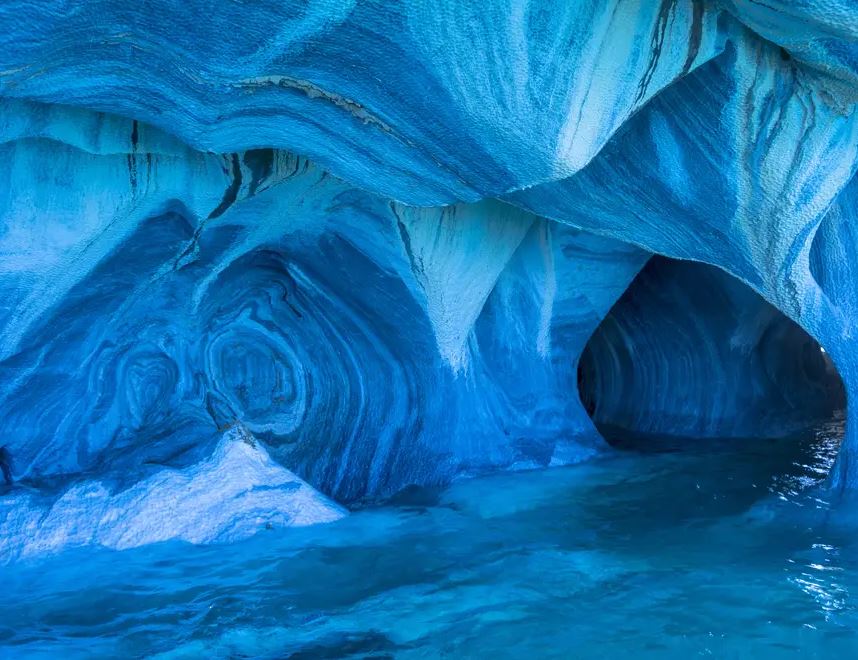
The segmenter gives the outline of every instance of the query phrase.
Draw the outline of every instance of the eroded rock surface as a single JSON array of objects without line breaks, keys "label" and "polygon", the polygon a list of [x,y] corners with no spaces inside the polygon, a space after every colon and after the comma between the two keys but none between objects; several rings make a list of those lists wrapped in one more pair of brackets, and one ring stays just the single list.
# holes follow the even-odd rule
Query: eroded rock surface
[{"label": "eroded rock surface", "polygon": [[[653,254],[710,264],[751,290],[825,348],[850,395],[858,388],[855,216],[858,212],[857,9],[846,1],[786,3],[603,0],[563,3],[493,0],[487,3],[338,1],[241,3],[19,2],[0,5],[0,347],[0,425],[5,557],[84,542],[120,547],[173,537],[208,542],[254,532],[260,507],[271,509],[272,525],[336,518],[342,511],[325,497],[347,504],[484,471],[575,463],[605,448],[578,396],[578,364],[590,338]],[[666,413],[650,430],[707,433],[757,432],[746,409],[727,430],[728,405],[715,416],[704,396],[686,405],[675,429]],[[784,388],[802,387],[790,333],[773,330],[768,368],[747,373],[747,400],[767,390],[762,374],[781,374]],[[685,376],[679,352],[657,349],[669,391],[710,377],[726,388],[737,371],[715,369],[698,353]],[[187,533],[204,503],[189,496],[168,526],[159,502],[181,484],[217,489],[204,499],[222,516],[198,533]],[[858,433],[850,422],[833,483],[846,489],[858,484]],[[686,344],[714,346],[730,333],[698,316]],[[229,497],[218,471],[245,459],[260,464],[233,486],[247,495]],[[783,400],[784,415],[810,420],[831,408],[797,396]],[[664,290],[691,304],[702,280],[666,283]],[[240,426],[264,454],[224,443],[224,432]],[[745,292],[735,293],[736,318],[762,307]],[[642,419],[667,410],[641,395]]]}]

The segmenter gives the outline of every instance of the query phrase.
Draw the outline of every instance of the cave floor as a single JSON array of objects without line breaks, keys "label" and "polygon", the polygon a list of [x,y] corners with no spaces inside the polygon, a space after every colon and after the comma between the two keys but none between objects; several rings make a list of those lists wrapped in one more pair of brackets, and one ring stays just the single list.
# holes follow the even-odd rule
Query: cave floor
[{"label": "cave floor", "polygon": [[305,529],[273,530],[233,545],[201,547],[171,542],[128,551],[76,550],[36,563],[2,567],[4,597],[0,601],[0,645],[18,657],[89,657],[134,657],[163,653],[165,657],[580,657],[633,655],[659,657],[777,657],[800,652],[821,657],[851,654],[858,625],[858,550],[853,524],[836,513],[818,486],[834,460],[842,428],[833,423],[787,440],[695,441],[628,440],[624,450],[575,467],[507,474],[462,481],[445,490],[410,492],[384,505],[362,509],[340,522]]}]

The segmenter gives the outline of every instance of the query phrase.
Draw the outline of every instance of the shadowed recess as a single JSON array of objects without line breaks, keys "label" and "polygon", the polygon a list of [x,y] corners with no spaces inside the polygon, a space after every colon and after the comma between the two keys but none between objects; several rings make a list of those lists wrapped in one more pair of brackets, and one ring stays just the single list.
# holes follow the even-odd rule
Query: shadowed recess
[{"label": "shadowed recess", "polygon": [[691,438],[779,438],[802,431],[841,415],[846,402],[844,386],[830,358],[808,334],[742,283],[713,266],[654,257],[635,279],[587,343],[579,365],[579,396],[602,434],[611,443],[621,443],[629,434]]}]

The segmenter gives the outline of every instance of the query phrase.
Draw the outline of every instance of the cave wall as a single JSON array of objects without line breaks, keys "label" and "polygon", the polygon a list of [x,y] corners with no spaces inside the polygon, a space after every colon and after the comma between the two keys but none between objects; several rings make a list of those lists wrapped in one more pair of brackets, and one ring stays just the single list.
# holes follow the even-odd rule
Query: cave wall
[{"label": "cave wall", "polygon": [[[638,248],[553,223],[495,200],[437,208],[407,207],[354,188],[300,157],[267,149],[222,156],[147,147],[171,144],[168,137],[129,119],[124,124],[106,115],[95,121],[105,153],[96,154],[40,137],[7,142],[1,166],[4,233],[0,243],[5,259],[0,396],[0,427],[15,482],[54,496],[81,479],[95,479],[111,492],[132,487],[166,470],[193,470],[222,444],[224,435],[236,427],[265,443],[270,455],[325,494],[345,503],[388,495],[410,484],[442,484],[459,475],[506,467],[535,467],[576,462],[602,446],[574,393],[576,358],[594,329],[649,256]],[[48,505],[25,493],[26,506],[38,510]]]},{"label": "cave wall", "polygon": [[801,431],[832,418],[845,406],[845,391],[834,366],[809,335],[745,285],[719,269],[704,264],[654,257],[636,278],[592,336],[580,359],[580,396],[603,435],[609,439],[629,433],[690,438],[777,438]]},{"label": "cave wall", "polygon": [[249,7],[233,3],[159,1],[151,5],[109,0],[73,4],[74,12],[59,1],[41,3],[13,0],[0,7],[0,21],[11,27],[1,35],[3,98],[64,104],[122,115],[165,129],[199,151],[230,152],[265,146],[293,150],[361,188],[419,206],[471,201],[572,174],[593,157],[623,122],[661,89],[721,51],[725,37],[720,13],[692,1],[537,3],[496,0],[476,4],[451,0],[394,4],[381,0],[261,1]]},{"label": "cave wall", "polygon": [[[855,244],[850,227],[856,212],[858,12],[848,4],[600,0],[562,4],[501,0],[484,3],[281,2],[237,3],[12,2],[0,10],[0,203],[0,463],[9,477],[0,516],[9,539],[43,519],[55,520],[41,548],[104,541],[160,478],[162,504],[186,481],[196,483],[237,519],[265,521],[280,507],[277,525],[299,520],[291,509],[219,495],[212,456],[223,456],[242,494],[266,484],[268,459],[290,472],[277,478],[286,499],[295,478],[317,492],[313,502],[353,502],[489,470],[571,463],[603,447],[576,393],[578,360],[588,339],[652,253],[713,264],[749,286],[825,346],[852,393],[858,385],[858,350],[853,341]],[[850,423],[835,483],[857,484],[858,425]],[[211,541],[228,534],[230,516],[215,525],[191,505],[183,515]],[[138,540],[182,535],[149,505],[142,520],[164,534],[136,534]],[[104,488],[107,514],[87,517],[88,488]],[[230,441],[254,448],[254,452],[227,452]]]}]

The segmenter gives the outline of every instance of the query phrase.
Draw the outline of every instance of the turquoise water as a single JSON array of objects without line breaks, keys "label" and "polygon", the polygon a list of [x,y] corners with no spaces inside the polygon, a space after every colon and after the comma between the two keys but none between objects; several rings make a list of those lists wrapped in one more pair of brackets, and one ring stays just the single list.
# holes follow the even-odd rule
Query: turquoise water
[{"label": "turquoise water", "polygon": [[155,655],[183,658],[493,657],[775,657],[852,655],[858,647],[858,527],[817,486],[833,462],[842,429],[836,422],[794,439],[717,442],[627,441],[623,451],[575,467],[509,474],[460,482],[441,492],[415,491],[331,525],[263,533],[246,542],[220,547],[195,547],[175,542],[126,552],[74,551],[34,564],[4,567],[0,617],[0,654],[9,657],[135,657]]}]

